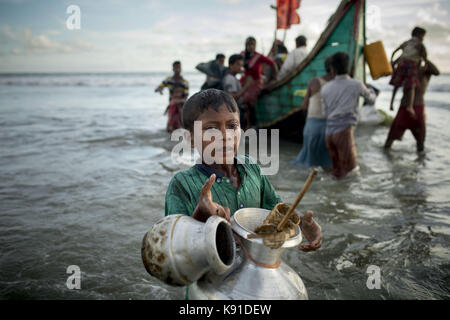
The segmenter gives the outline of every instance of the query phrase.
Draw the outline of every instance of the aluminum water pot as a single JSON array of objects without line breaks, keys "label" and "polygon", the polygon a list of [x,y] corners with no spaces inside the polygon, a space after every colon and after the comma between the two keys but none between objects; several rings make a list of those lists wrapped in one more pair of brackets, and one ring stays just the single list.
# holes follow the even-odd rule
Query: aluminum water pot
[{"label": "aluminum water pot", "polygon": [[185,215],[170,215],[158,221],[144,237],[141,250],[142,260],[147,271],[153,276],[170,285],[184,286],[193,283],[209,271],[218,275],[226,273],[234,264],[236,248],[232,230],[227,221],[219,216],[211,216],[205,224]]},{"label": "aluminum water pot", "polygon": [[189,299],[235,299],[244,300],[248,299],[292,300],[299,300],[308,299],[307,291],[301,278],[294,270],[281,260],[282,253],[288,248],[298,247],[302,239],[300,228],[297,226],[297,235],[290,238],[279,249],[271,249],[263,244],[263,239],[246,239],[248,235],[258,226],[259,226],[271,211],[258,208],[245,208],[236,211],[231,219],[232,226],[239,249],[233,267],[221,276],[213,272],[209,272],[190,287],[189,292]]}]

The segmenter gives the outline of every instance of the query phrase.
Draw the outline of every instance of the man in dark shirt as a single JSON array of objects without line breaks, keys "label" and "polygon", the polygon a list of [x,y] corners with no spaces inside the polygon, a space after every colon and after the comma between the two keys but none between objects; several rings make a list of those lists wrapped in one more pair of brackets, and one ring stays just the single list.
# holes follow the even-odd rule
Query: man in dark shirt
[{"label": "man in dark shirt", "polygon": [[205,90],[211,88],[222,89],[222,79],[225,73],[226,69],[225,65],[224,67],[225,56],[220,53],[216,55],[216,59],[205,63],[201,63],[196,66],[196,69],[203,73],[205,73],[207,77],[205,83],[202,85],[201,90]]}]

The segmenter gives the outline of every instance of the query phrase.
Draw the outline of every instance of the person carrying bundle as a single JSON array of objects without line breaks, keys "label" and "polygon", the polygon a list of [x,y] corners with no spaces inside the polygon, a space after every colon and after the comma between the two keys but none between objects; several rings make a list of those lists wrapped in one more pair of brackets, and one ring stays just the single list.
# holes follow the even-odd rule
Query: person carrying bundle
[{"label": "person carrying bundle", "polygon": [[[389,83],[394,86],[390,106],[390,110],[393,110],[394,98],[399,87],[403,86],[405,98],[407,99],[406,110],[408,112],[412,115],[414,115],[414,99],[415,87],[421,86],[418,75],[419,67],[422,61],[426,61],[427,57],[427,53],[423,41],[426,32],[427,31],[419,27],[415,27],[412,32],[412,38],[409,40],[403,43],[396,49],[394,51],[391,58],[391,63],[394,68],[394,72]],[[394,54],[400,50],[402,50],[401,56],[395,61],[393,61]]]},{"label": "person carrying bundle", "polygon": [[423,152],[426,132],[425,111],[424,96],[429,82],[432,75],[436,76],[440,74],[439,71],[435,65],[429,61],[427,61],[424,67],[419,68],[419,78],[420,86],[414,87],[414,102],[413,106],[414,110],[414,116],[406,110],[408,105],[407,94],[405,93],[402,98],[399,110],[392,124],[384,146],[385,149],[390,149],[394,140],[401,140],[405,131],[409,129],[413,135],[416,141],[417,152]]}]

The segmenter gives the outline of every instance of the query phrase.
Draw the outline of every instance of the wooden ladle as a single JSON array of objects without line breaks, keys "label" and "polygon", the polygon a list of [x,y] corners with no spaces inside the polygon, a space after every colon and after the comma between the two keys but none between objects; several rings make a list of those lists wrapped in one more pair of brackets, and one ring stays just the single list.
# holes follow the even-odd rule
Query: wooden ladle
[{"label": "wooden ladle", "polygon": [[[289,220],[294,211],[302,199],[306,192],[310,186],[315,176],[318,172],[318,170],[317,169],[313,169],[309,175],[306,181],[294,202],[293,203],[286,214],[280,222],[277,227],[277,231],[281,231]],[[248,239],[255,238],[263,238],[269,234],[251,234],[247,236]]]}]

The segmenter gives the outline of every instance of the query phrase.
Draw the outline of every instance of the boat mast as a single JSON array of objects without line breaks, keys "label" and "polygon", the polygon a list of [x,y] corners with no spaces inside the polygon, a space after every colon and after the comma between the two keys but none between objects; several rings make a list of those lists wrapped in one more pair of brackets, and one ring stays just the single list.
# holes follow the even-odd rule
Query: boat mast
[{"label": "boat mast", "polygon": [[[367,1],[363,0],[363,39],[363,48],[366,44],[366,2]],[[363,55],[363,82],[365,85],[366,81],[366,60],[364,54]]]}]

